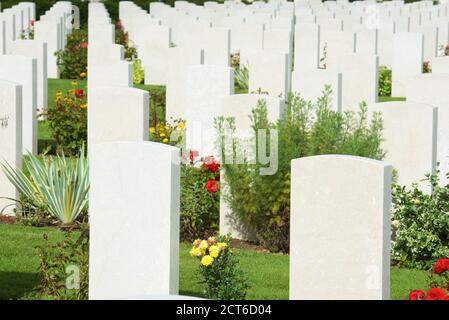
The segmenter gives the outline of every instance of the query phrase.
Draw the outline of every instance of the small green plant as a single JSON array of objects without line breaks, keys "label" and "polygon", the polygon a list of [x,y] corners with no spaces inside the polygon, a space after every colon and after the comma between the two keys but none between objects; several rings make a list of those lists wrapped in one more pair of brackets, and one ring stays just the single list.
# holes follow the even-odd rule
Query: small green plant
[{"label": "small green plant", "polygon": [[231,246],[231,238],[228,236],[220,236],[217,238],[211,237],[206,240],[202,240],[198,239],[194,241],[193,246],[189,254],[200,261],[199,271],[202,279],[201,282],[205,287],[205,293],[208,298],[222,300],[241,300],[245,298],[249,287],[245,273],[238,268],[238,261]]},{"label": "small green plant", "polygon": [[25,170],[14,168],[8,163],[2,164],[2,168],[6,176],[10,181],[29,202],[32,209],[38,211],[42,211],[65,224],[72,224],[77,218],[86,213],[88,205],[89,180],[88,175],[88,161],[84,154],[84,150],[82,148],[79,157],[74,159],[66,158],[64,155],[55,157],[39,157],[29,153],[24,159]]},{"label": "small green plant", "polygon": [[239,89],[246,90],[248,90],[249,80],[249,71],[247,67],[243,65],[234,70],[234,78],[236,85]]},{"label": "small green plant", "polygon": [[391,95],[391,91],[392,83],[391,76],[392,78],[391,70],[389,69],[385,66],[381,66],[379,69],[379,96],[386,97],[390,97]]},{"label": "small green plant", "polygon": [[[59,300],[88,300],[88,294],[89,232],[86,227],[78,237],[70,232],[65,233],[63,241],[52,245],[48,244],[36,248],[39,261],[39,274],[40,284],[38,290],[43,294]],[[44,234],[44,241],[48,241],[48,235]]]},{"label": "small green plant", "polygon": [[66,48],[55,53],[57,57],[58,64],[60,69],[62,79],[85,79],[87,72],[87,53],[88,49],[87,36],[87,31],[83,29],[77,29],[79,30],[74,30],[72,34],[67,37],[67,41]]},{"label": "small green plant", "polygon": [[432,267],[434,261],[442,257],[449,257],[449,186],[441,186],[437,175],[427,175],[426,180],[432,187],[432,194],[424,193],[415,183],[409,190],[404,186],[394,185],[392,189],[393,202],[392,211],[392,224],[395,229],[392,245],[392,260],[396,263],[404,267],[428,270]]},{"label": "small green plant", "polygon": [[143,84],[144,82],[145,74],[144,69],[142,65],[142,63],[140,59],[134,59],[133,62],[133,80],[134,84]]},{"label": "small green plant", "polygon": [[84,89],[78,88],[78,83],[74,81],[71,89],[64,93],[60,91],[56,93],[54,108],[51,108],[45,113],[53,139],[55,140],[57,153],[63,152],[67,155],[76,155],[79,151],[79,149],[87,144],[87,94]]}]

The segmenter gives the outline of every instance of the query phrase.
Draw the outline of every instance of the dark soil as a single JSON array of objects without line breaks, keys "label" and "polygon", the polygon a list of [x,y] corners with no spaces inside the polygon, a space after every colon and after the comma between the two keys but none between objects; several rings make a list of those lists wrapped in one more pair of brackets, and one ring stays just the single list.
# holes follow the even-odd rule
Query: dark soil
[{"label": "dark soil", "polygon": [[0,224],[14,224],[16,222],[16,218],[13,216],[0,215]]}]

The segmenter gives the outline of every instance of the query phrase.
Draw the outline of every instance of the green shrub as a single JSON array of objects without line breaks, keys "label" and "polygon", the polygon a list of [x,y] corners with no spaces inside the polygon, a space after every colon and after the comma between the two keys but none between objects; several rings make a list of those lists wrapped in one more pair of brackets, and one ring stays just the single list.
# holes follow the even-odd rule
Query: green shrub
[{"label": "green shrub", "polygon": [[[225,179],[229,187],[229,193],[225,197],[235,219],[250,230],[254,231],[255,235],[261,244],[272,251],[281,251],[288,252],[289,248],[290,181],[290,163],[292,159],[314,155],[329,154],[344,154],[355,155],[378,159],[383,158],[383,152],[380,147],[382,124],[379,114],[374,114],[370,123],[368,123],[366,105],[362,103],[358,115],[352,112],[338,113],[329,109],[331,90],[327,87],[316,103],[306,101],[297,95],[290,95],[283,117],[276,123],[269,123],[267,116],[267,109],[264,101],[260,100],[257,106],[253,109],[251,117],[252,121],[253,137],[257,137],[258,129],[266,129],[268,137],[271,130],[277,130],[278,138],[278,165],[277,172],[272,175],[261,175],[260,170],[267,166],[262,166],[258,160],[256,164],[251,164],[246,156],[244,164],[231,164],[225,153],[222,162],[225,172]],[[219,135],[223,136],[226,125],[233,131],[233,119],[218,118],[216,124]],[[242,142],[235,134],[231,139],[233,151],[242,149]],[[221,148],[230,147],[219,141]]]},{"label": "green shrub", "polygon": [[137,59],[133,60],[133,83],[136,84],[142,84],[144,83],[145,73],[140,59]]},{"label": "green shrub", "polygon": [[181,202],[180,206],[181,224],[180,228],[182,241],[192,241],[197,238],[203,238],[218,231],[219,221],[219,208],[220,204],[219,187],[220,174],[219,171],[219,165],[210,165],[214,162],[214,158],[202,159],[197,159],[197,153],[191,150],[187,165],[183,164],[181,168]]},{"label": "green shrub", "polygon": [[[65,233],[64,240],[56,244],[40,246],[36,248],[39,259],[39,274],[40,284],[38,288],[41,294],[46,295],[59,300],[88,300],[88,278],[89,246],[89,238],[88,229],[85,229],[79,236],[75,236],[71,233]],[[79,276],[79,277],[72,282],[70,277]],[[45,233],[44,240],[48,241],[48,237]]]},{"label": "green shrub", "polygon": [[56,53],[59,67],[60,67],[60,77],[63,79],[84,79],[87,72],[87,51],[88,46],[87,39],[87,31],[83,29],[78,30],[74,30],[72,34],[67,37],[67,44],[65,49],[61,50]]},{"label": "green shrub", "polygon": [[115,43],[123,46],[124,48],[124,56],[125,60],[129,61],[133,61],[137,59],[137,57],[138,57],[136,48],[130,44],[128,32],[125,32],[120,21],[116,23],[115,34]]},{"label": "green shrub", "polygon": [[79,88],[76,81],[72,83],[73,88],[64,93],[58,91],[55,98],[55,104],[54,108],[50,108],[46,113],[48,123],[51,134],[56,143],[57,152],[63,152],[67,155],[75,155],[79,152],[80,148],[87,145],[87,94],[83,89]]},{"label": "green shrub", "polygon": [[219,236],[216,240],[213,236],[205,240],[196,240],[189,254],[200,261],[199,269],[202,280],[201,281],[205,288],[205,294],[209,299],[228,300],[241,300],[245,298],[249,287],[245,273],[238,268],[238,261],[231,246],[231,238],[228,236]]},{"label": "green shrub", "polygon": [[444,257],[449,257],[449,186],[441,186],[436,175],[428,175],[426,180],[432,187],[432,194],[427,194],[420,190],[416,184],[412,186],[408,191],[404,186],[394,185],[392,190],[393,200],[392,215],[393,225],[396,229],[392,244],[392,261],[393,261],[405,267],[427,270],[431,268],[435,260]]},{"label": "green shrub", "polygon": [[384,66],[379,67],[379,96],[386,97],[390,97],[391,95],[391,89],[392,83],[391,76],[392,78],[391,70]]},{"label": "green shrub", "polygon": [[88,169],[88,161],[82,149],[78,158],[73,159],[67,158],[64,155],[56,157],[39,157],[29,153],[24,159],[24,169],[14,168],[8,163],[2,164],[2,168],[6,176],[22,195],[26,198],[31,209],[37,212],[44,212],[45,216],[51,216],[64,224],[70,224],[76,221],[80,217],[86,214],[88,203],[89,180]]}]

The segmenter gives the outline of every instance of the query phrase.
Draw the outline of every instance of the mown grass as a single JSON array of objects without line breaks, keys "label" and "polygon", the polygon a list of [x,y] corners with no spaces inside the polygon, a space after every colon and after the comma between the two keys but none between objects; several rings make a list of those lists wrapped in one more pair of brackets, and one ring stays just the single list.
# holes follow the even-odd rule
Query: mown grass
[{"label": "mown grass", "polygon": [[[45,228],[27,227],[20,225],[0,225],[0,299],[24,299],[30,297],[34,299],[37,295],[33,291],[39,283],[38,272],[39,261],[36,255],[35,247],[47,245],[63,239],[63,233],[55,228]],[[288,299],[289,281],[289,255],[284,255],[258,252],[250,250],[235,250],[240,262],[241,268],[247,273],[251,288],[248,293],[247,299]],[[203,290],[198,277],[198,261],[189,256],[190,244],[180,244],[180,294],[194,296],[203,296]],[[426,273],[422,271],[391,267],[391,299],[406,299],[409,291],[418,288],[425,288]],[[43,240],[43,233],[48,235],[48,242]]]}]

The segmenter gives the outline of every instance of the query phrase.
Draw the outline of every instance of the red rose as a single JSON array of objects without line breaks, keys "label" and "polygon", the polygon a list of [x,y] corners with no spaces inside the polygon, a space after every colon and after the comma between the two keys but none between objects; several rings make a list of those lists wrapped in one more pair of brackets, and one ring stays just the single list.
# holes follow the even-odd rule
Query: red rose
[{"label": "red rose", "polygon": [[195,158],[199,156],[199,152],[194,150],[191,150],[190,153],[190,161],[192,161],[193,162]]},{"label": "red rose", "polygon": [[88,47],[88,43],[87,42],[83,42],[81,45],[81,48],[86,49]]},{"label": "red rose", "polygon": [[215,176],[215,180],[218,181],[220,181],[220,174],[219,174]]},{"label": "red rose", "polygon": [[31,20],[30,23],[32,27],[33,25],[33,28],[35,24],[35,20]]},{"label": "red rose", "polygon": [[419,290],[414,290],[409,293],[409,300],[423,300],[425,297],[425,293],[423,291]]},{"label": "red rose", "polygon": [[206,187],[207,191],[211,193],[215,193],[219,191],[219,183],[217,181],[213,180],[209,180],[208,182],[207,180]]},{"label": "red rose", "polygon": [[441,273],[445,271],[449,271],[449,259],[447,258],[443,258],[445,259],[439,259],[435,264],[433,270],[436,273]]},{"label": "red rose", "polygon": [[75,91],[75,96],[78,98],[82,98],[84,95],[84,91],[81,89],[79,89]]},{"label": "red rose", "polygon": [[447,300],[448,298],[445,291],[443,289],[439,288],[433,288],[429,290],[426,295],[425,300]]},{"label": "red rose", "polygon": [[220,164],[217,162],[213,156],[209,156],[211,157],[208,157],[206,162],[204,164],[204,168],[207,172],[209,170],[214,173],[220,168]]}]

